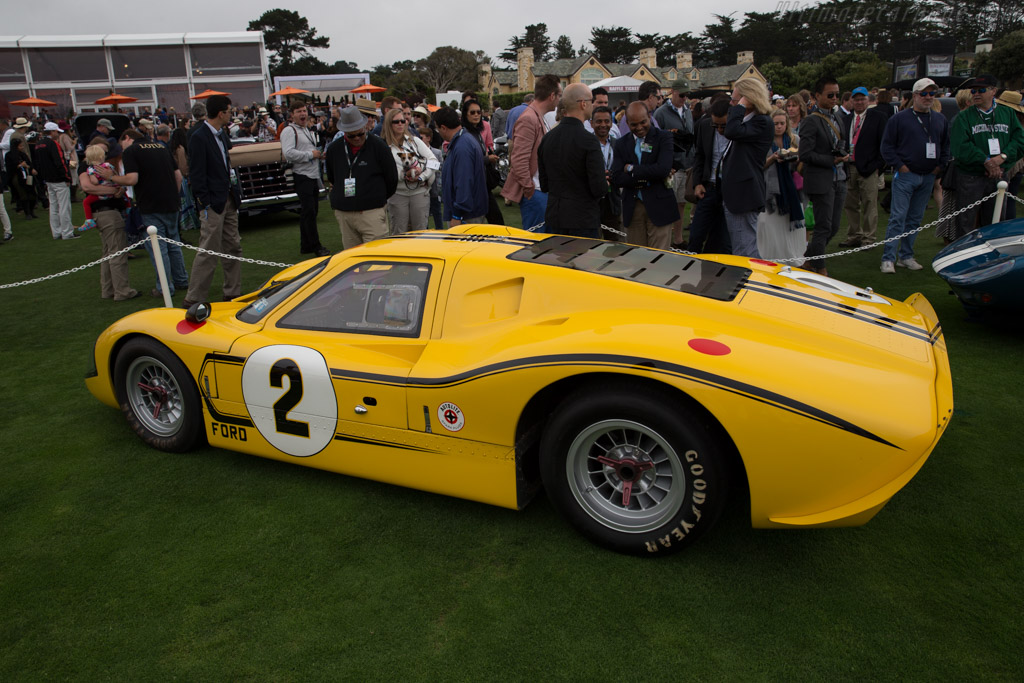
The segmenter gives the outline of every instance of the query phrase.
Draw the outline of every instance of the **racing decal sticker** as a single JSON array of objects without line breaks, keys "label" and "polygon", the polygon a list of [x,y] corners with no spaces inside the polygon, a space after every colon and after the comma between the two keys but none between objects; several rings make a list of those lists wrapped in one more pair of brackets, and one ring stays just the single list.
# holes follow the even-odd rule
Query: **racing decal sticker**
[{"label": "racing decal sticker", "polygon": [[242,374],[242,389],[244,401],[258,431],[272,445],[287,454],[298,457],[312,456],[324,449],[334,438],[338,421],[337,402],[329,369],[323,356],[314,349],[292,345],[272,345],[257,350],[246,359]]},{"label": "racing decal sticker", "polygon": [[453,432],[458,432],[464,427],[465,423],[464,415],[461,409],[454,403],[446,402],[439,405],[437,412],[437,418],[441,425],[447,430]]}]

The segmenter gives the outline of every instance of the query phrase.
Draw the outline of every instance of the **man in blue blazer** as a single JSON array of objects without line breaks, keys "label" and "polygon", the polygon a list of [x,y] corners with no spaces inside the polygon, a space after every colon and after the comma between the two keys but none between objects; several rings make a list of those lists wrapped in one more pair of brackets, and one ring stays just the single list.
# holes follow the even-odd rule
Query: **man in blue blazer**
[{"label": "man in blue blazer", "polygon": [[[227,96],[215,95],[207,99],[207,118],[197,126],[188,143],[189,159],[189,181],[201,218],[200,248],[236,256],[242,255],[238,221],[240,195],[237,179],[230,165],[229,151],[232,145],[225,129],[230,121],[230,100]],[[194,259],[189,288],[183,305],[187,308],[194,303],[208,300],[209,289],[219,261],[223,269],[223,300],[229,300],[241,295],[240,260],[226,259],[199,252]]]},{"label": "man in blue blazer", "polygon": [[623,188],[622,201],[622,221],[627,233],[626,242],[661,249],[670,249],[672,224],[680,218],[674,192],[666,182],[672,171],[673,147],[672,132],[651,128],[649,109],[641,102],[634,102],[627,107],[626,117],[630,132],[615,143],[611,180],[613,185]]}]

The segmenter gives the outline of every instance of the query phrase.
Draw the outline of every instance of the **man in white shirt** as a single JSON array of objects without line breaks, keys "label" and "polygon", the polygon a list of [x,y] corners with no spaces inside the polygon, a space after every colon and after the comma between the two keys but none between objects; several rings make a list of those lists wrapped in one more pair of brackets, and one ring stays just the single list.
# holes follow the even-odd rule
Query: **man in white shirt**
[{"label": "man in white shirt", "polygon": [[330,251],[321,244],[318,232],[317,221],[319,205],[319,193],[322,181],[320,162],[322,154],[317,147],[314,134],[308,127],[308,108],[303,102],[294,102],[291,107],[291,122],[282,130],[280,139],[284,158],[292,164],[293,180],[300,203],[300,254],[313,254],[319,257],[330,255]]}]

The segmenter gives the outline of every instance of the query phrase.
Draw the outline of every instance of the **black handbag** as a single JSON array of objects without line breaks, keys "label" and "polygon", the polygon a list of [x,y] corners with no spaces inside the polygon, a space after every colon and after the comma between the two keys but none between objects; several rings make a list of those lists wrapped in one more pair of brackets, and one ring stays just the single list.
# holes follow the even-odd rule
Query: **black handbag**
[{"label": "black handbag", "polygon": [[955,192],[957,180],[957,171],[955,162],[950,161],[941,176],[940,185],[945,191]]}]

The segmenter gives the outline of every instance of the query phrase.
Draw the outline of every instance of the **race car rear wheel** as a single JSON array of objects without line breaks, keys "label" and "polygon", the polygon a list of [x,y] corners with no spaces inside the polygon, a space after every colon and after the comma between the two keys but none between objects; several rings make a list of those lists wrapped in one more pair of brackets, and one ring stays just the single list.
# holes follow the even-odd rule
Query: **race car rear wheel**
[{"label": "race car rear wheel", "polygon": [[153,340],[140,338],[129,341],[119,352],[115,364],[115,385],[120,405],[134,431],[150,446],[166,451],[179,452],[189,450],[199,443],[205,433],[199,392],[185,365],[166,347]]},{"label": "race car rear wheel", "polygon": [[565,399],[548,422],[541,444],[541,474],[550,499],[577,530],[598,544],[622,553],[642,555],[666,555],[683,549],[713,525],[724,506],[727,489],[727,474],[718,444],[698,416],[663,392],[599,390],[592,386]]}]

